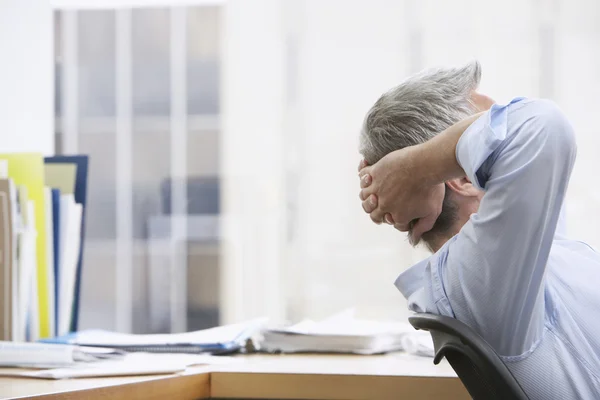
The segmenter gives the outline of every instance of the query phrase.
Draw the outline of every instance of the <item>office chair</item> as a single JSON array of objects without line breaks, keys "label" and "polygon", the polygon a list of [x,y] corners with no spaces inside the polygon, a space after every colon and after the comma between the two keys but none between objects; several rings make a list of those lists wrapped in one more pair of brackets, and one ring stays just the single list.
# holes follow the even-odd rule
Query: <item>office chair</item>
[{"label": "office chair", "polygon": [[426,313],[418,313],[408,318],[413,328],[429,331],[432,337],[434,345],[434,364],[438,364],[445,356],[474,400],[528,400],[527,396],[512,374],[491,346],[468,326],[456,319],[444,316]]}]

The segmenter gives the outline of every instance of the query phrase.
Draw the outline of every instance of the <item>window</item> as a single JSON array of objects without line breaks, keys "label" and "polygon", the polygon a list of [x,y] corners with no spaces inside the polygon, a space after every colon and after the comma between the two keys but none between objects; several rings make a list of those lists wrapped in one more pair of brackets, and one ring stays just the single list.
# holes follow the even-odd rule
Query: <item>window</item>
[{"label": "window", "polygon": [[98,327],[143,333],[201,329],[219,324],[219,259],[220,249],[218,237],[219,195],[220,13],[220,6],[199,6],[195,7],[145,8],[110,10],[67,10],[55,12],[56,52],[56,153],[82,152],[90,155],[89,199],[82,293],[81,327]]}]

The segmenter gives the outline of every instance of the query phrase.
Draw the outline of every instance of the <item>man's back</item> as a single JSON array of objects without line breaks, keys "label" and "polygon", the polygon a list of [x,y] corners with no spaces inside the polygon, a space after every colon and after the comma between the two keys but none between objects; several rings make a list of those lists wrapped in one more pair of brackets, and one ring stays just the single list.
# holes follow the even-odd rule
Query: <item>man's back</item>
[{"label": "man's back", "polygon": [[408,300],[410,309],[450,316],[465,322],[483,336],[499,354],[532,399],[594,399],[600,391],[600,335],[594,334],[600,331],[600,292],[593,287],[600,279],[600,255],[584,244],[565,239],[558,222],[576,151],[570,126],[558,108],[548,101],[517,99],[506,106],[495,106],[463,134],[456,149],[457,159],[475,185],[486,191],[478,211],[460,231],[431,257],[400,276],[396,284]]},{"label": "man's back", "polygon": [[600,390],[600,359],[598,355],[600,348],[600,314],[599,310],[600,292],[594,286],[600,279],[600,255],[583,243],[569,240],[556,240],[553,244],[548,262],[544,288],[545,306],[545,318],[543,335],[539,341],[527,352],[520,356],[502,358],[527,393],[534,399],[596,399]]}]

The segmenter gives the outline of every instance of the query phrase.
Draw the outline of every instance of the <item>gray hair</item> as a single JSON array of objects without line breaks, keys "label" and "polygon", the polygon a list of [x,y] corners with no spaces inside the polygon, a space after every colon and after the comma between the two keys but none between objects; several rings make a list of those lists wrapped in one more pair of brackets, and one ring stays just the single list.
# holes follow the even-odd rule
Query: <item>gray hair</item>
[{"label": "gray hair", "polygon": [[425,142],[458,121],[476,113],[469,96],[479,85],[481,74],[480,64],[475,61],[459,68],[443,68],[424,71],[413,76],[381,96],[367,114],[360,137],[360,152],[366,161],[372,165],[389,153],[393,151]]},{"label": "gray hair", "polygon": [[[471,101],[471,92],[478,87],[481,76],[481,65],[475,61],[459,68],[445,68],[429,70],[416,74],[381,96],[367,114],[360,136],[360,152],[369,165],[374,164],[390,152],[425,142],[455,123],[477,112]],[[456,221],[458,208],[451,198],[448,190],[446,190],[442,211],[432,230],[423,235],[423,239],[431,250],[431,243],[439,236],[448,232]]]}]

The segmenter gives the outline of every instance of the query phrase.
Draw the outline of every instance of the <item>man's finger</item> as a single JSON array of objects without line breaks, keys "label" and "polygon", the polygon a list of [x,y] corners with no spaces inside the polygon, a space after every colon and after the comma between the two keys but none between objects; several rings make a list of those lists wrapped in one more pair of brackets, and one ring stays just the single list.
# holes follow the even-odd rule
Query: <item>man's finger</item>
[{"label": "man's finger", "polygon": [[371,169],[371,167],[367,166],[358,171],[360,172],[358,173],[359,177],[360,178],[361,178],[365,175],[370,173]]},{"label": "man's finger", "polygon": [[381,224],[383,221],[384,213],[378,208],[377,208],[370,213],[370,216],[373,222],[374,222],[377,224]]},{"label": "man's finger", "polygon": [[[371,187],[362,188],[359,194],[360,199],[364,201],[365,200],[369,198],[369,196],[373,194],[373,191]],[[375,207],[377,206],[378,202],[377,198],[376,196],[374,200],[375,202]]]},{"label": "man's finger", "polygon": [[422,235],[432,229],[437,219],[437,215],[431,214],[427,216],[419,219],[414,225],[412,229],[411,238],[411,244],[416,245],[420,240]]},{"label": "man's finger", "polygon": [[377,207],[378,203],[376,195],[372,194],[369,196],[364,200],[363,200],[362,204],[364,211],[368,213],[372,213]]},{"label": "man's finger", "polygon": [[409,224],[405,224],[395,223],[393,227],[401,232],[408,232],[409,230]]},{"label": "man's finger", "polygon": [[384,216],[384,220],[387,224],[392,225],[394,225],[394,220],[390,213],[386,213]]},{"label": "man's finger", "polygon": [[359,164],[358,168],[358,172],[359,171],[369,165],[367,164],[366,160],[362,159]]},{"label": "man's finger", "polygon": [[372,182],[372,177],[371,175],[367,173],[360,178],[360,186],[361,188],[365,188],[369,186]]}]

